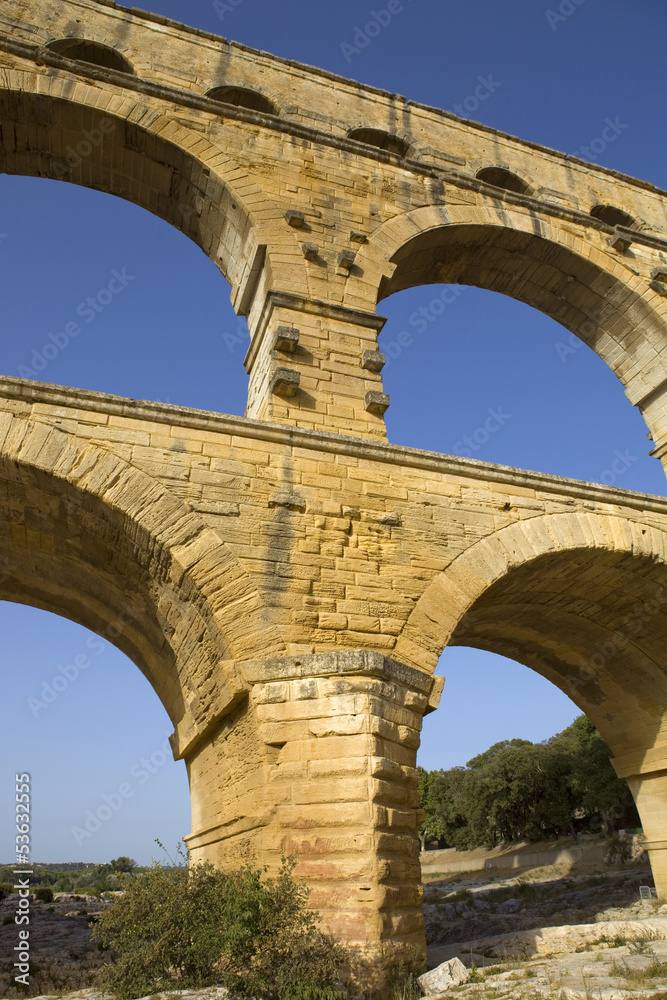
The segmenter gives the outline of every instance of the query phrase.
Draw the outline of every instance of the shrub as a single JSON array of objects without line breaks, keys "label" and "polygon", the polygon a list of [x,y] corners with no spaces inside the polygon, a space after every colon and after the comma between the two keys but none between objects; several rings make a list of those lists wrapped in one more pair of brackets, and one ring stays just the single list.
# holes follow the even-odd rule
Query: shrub
[{"label": "shrub", "polygon": [[51,888],[46,886],[41,886],[36,889],[34,894],[36,899],[42,902],[49,903],[53,901],[54,896],[53,892]]},{"label": "shrub", "polygon": [[627,838],[616,835],[612,835],[606,840],[607,851],[605,857],[605,863],[608,865],[619,865],[624,866],[632,858],[632,847],[631,843]]},{"label": "shrub", "polygon": [[222,984],[236,997],[268,997],[274,1000],[335,1000],[339,966],[347,961],[347,954],[317,927],[317,916],[306,908],[309,890],[292,877],[296,859],[284,859],[276,879],[266,877],[266,869],[256,870],[248,866],[233,872],[221,872],[208,863],[166,869],[155,863],[149,870],[123,878],[124,893],[101,915],[92,936],[118,956],[101,970],[100,983],[123,999],[169,990]]}]

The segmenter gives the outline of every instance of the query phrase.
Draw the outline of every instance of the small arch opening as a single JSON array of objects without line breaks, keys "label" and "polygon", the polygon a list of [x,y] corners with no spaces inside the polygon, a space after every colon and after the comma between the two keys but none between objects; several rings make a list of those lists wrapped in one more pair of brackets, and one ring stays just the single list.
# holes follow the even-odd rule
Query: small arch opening
[{"label": "small arch opening", "polygon": [[361,142],[400,156],[406,156],[410,148],[408,143],[397,135],[383,130],[368,128],[358,128],[348,131],[348,138]]},{"label": "small arch opening", "polygon": [[47,48],[51,51],[66,58],[79,60],[99,67],[130,74],[134,74],[134,69],[130,62],[113,47],[94,41],[86,39],[68,38],[62,38],[48,43]]},{"label": "small arch opening", "polygon": [[477,179],[496,187],[515,193],[522,194],[526,194],[530,193],[530,188],[519,176],[504,168],[500,167],[487,167],[479,170],[476,175]]},{"label": "small arch opening", "polygon": [[225,86],[214,88],[208,91],[206,96],[216,101],[250,110],[278,116],[277,107],[265,96],[251,89],[239,87]]},{"label": "small arch opening", "polygon": [[599,204],[590,209],[590,215],[594,218],[612,227],[619,226],[623,226],[629,228],[635,226],[635,219],[630,215],[617,207],[603,204]]}]

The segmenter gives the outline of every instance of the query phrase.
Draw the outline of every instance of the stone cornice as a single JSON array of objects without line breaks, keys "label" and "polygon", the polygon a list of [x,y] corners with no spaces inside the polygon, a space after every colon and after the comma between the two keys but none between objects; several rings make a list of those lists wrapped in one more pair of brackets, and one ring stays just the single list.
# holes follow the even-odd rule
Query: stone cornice
[{"label": "stone cornice", "polygon": [[28,405],[40,404],[74,410],[85,410],[162,424],[205,430],[235,437],[247,437],[293,448],[356,456],[366,461],[377,461],[490,483],[502,483],[592,502],[664,514],[667,510],[667,499],[649,494],[603,486],[581,481],[402,446],[351,437],[342,434],[299,428],[175,405],[128,398],[86,390],[0,376],[0,399],[15,400]]}]

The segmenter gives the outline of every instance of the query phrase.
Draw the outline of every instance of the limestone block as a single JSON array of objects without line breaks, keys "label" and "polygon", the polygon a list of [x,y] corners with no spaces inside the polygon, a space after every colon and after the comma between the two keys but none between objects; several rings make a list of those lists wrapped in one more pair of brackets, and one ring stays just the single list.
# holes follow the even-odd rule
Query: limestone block
[{"label": "limestone block", "polygon": [[451,988],[462,984],[468,981],[470,973],[458,958],[453,958],[419,977],[418,981],[423,991],[428,997],[445,992]]}]

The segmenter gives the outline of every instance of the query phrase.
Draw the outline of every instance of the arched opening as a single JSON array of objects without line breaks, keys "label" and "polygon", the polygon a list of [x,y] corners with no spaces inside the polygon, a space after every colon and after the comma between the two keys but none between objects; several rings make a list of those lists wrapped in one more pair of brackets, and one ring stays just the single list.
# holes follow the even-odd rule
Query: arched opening
[{"label": "arched opening", "polygon": [[641,412],[630,407],[618,379],[598,355],[551,318],[503,294],[466,285],[419,286],[388,297],[381,310],[389,319],[379,337],[379,350],[384,353],[383,386],[392,403],[384,415],[390,442],[476,460],[656,494],[664,493],[664,475],[660,464],[650,453],[652,447]]},{"label": "arched opening", "polygon": [[267,114],[278,115],[278,111],[276,105],[261,93],[248,88],[229,86],[220,86],[207,91],[207,96],[216,101],[242,108]]},{"label": "arched opening", "polygon": [[480,169],[476,174],[477,179],[498,188],[520,194],[530,194],[530,186],[516,174],[505,168],[495,166],[491,166]]},{"label": "arched opening", "polygon": [[3,265],[4,329],[12,335],[5,338],[0,372],[4,375],[224,413],[243,414],[247,397],[247,380],[242,361],[249,342],[247,322],[236,315],[228,299],[229,287],[219,269],[180,231],[129,201],[76,185],[39,178],[0,176],[0,195],[3,205],[2,226],[7,235]]},{"label": "arched opening", "polygon": [[635,219],[630,215],[624,211],[614,206],[599,204],[590,209],[590,215],[600,221],[612,227],[619,226],[630,228],[635,225]]},{"label": "arched opening", "polygon": [[[664,757],[667,744],[667,677],[660,652],[667,638],[667,574],[664,561],[664,536],[645,525],[642,519],[627,522],[613,517],[563,513],[522,520],[471,546],[428,586],[411,617],[408,630],[430,651],[451,646],[470,646],[506,656],[533,669],[562,690],[592,722],[612,750],[617,777],[627,778],[639,812],[649,846],[656,885],[665,894],[664,823]],[[395,652],[400,656],[401,638]]]},{"label": "arched opening", "polygon": [[[115,647],[113,626],[100,635],[61,617],[32,607],[1,601],[0,622],[3,638],[3,680],[6,715],[2,729],[3,758],[31,776],[34,819],[31,846],[32,861],[40,863],[75,862],[103,863],[127,855],[143,866],[163,854],[153,840],[158,837],[170,851],[190,830],[190,802],[185,762],[174,761],[168,739],[174,727],[152,689],[132,662]],[[16,834],[10,827],[11,811],[2,812],[2,834],[7,840]],[[54,891],[71,891],[64,883]]]},{"label": "arched opening", "polygon": [[[238,707],[243,737],[259,748],[253,714],[247,710],[247,688],[234,663],[259,649],[272,652],[283,647],[251,581],[220,535],[190,505],[156,479],[112,453],[59,429],[48,430],[49,444],[44,448],[44,425],[9,415],[11,431],[4,440],[0,464],[0,564],[0,599],[53,612],[111,640],[142,671],[161,702],[175,731],[175,751],[188,762],[194,830],[206,828],[207,810],[211,803],[210,768],[224,772],[225,780],[242,786],[249,774],[262,768],[261,754],[254,764],[243,757],[241,773],[232,761],[220,769],[212,739],[220,720]],[[208,756],[198,746],[206,735]]]},{"label": "arched opening", "polygon": [[105,44],[87,39],[75,38],[63,38],[49,42],[46,47],[57,54],[69,59],[82,61],[103,68],[134,75],[134,69],[130,62],[116,49]]},{"label": "arched opening", "polygon": [[[451,689],[446,681],[440,707],[424,725],[428,764],[422,756],[422,766],[447,770],[433,796],[437,816],[430,829],[437,836],[441,830],[463,853],[421,854],[426,888],[427,941],[434,947],[505,933],[505,928],[477,908],[460,914],[460,897],[446,895],[469,884],[455,873],[479,868],[468,880],[480,893],[481,907],[505,898],[491,887],[494,881],[507,882],[523,866],[532,889],[525,895],[516,881],[509,892],[526,928],[542,926],[568,907],[568,894],[583,887],[568,878],[613,864],[613,835],[621,826],[627,858],[643,843],[631,838],[642,827],[652,867],[652,879],[646,856],[630,869],[617,904],[609,881],[602,877],[579,909],[559,923],[583,923],[608,906],[630,907],[638,899],[638,886],[653,884],[664,897],[664,757],[667,733],[667,676],[659,650],[667,637],[667,572],[661,558],[644,543],[649,528],[614,525],[557,517],[539,518],[539,528],[529,523],[472,547],[433,585],[425,606],[432,622],[438,617],[433,602],[441,601],[440,626],[430,627],[430,639],[449,640],[437,670],[448,676],[448,659],[453,666]],[[449,730],[461,729],[461,757],[449,743],[447,761],[437,762],[438,744],[444,744],[442,712]],[[585,726],[579,725],[576,738],[568,725],[583,712],[611,749],[613,759],[598,738],[579,744]],[[438,827],[437,810],[445,792],[444,824]],[[448,913],[435,913],[432,902],[448,903]],[[528,745],[563,734],[543,748]],[[469,697],[463,705],[455,700],[463,690]],[[494,746],[499,740],[519,742],[507,747]],[[482,730],[476,742],[468,735],[478,727]],[[539,675],[528,678],[519,663]],[[430,893],[429,881],[441,878]],[[476,802],[486,803],[477,814]],[[540,776],[530,773],[539,764]],[[534,912],[530,900],[540,902]]]},{"label": "arched opening", "polygon": [[[71,100],[18,90],[0,89],[1,161],[3,173],[63,180],[117,196],[148,210],[188,236],[213,261],[234,289],[245,272],[247,255],[253,260],[256,251],[255,234],[242,198],[225,176],[230,163],[213,144],[199,149],[197,157],[155,131],[162,120],[148,116],[153,123],[152,129]],[[187,146],[187,131],[183,125],[179,136]]]},{"label": "arched opening", "polygon": [[396,134],[382,130],[371,128],[356,128],[348,131],[348,138],[355,140],[374,147],[397,155],[402,157],[407,156],[410,148],[409,143]]},{"label": "arched opening", "polygon": [[[627,781],[617,777],[611,762],[612,752],[577,705],[544,676],[513,659],[474,647],[448,646],[437,668],[445,677],[444,703],[447,725],[435,713],[424,718],[417,764],[429,774],[431,782],[444,772],[438,793],[421,801],[429,816],[419,831],[424,849],[450,849],[449,855],[421,857],[425,867],[443,866],[442,874],[465,870],[465,860],[480,863],[486,850],[502,862],[488,880],[508,878],[507,867],[521,863],[521,856],[542,853],[545,867],[555,863],[558,850],[585,849],[560,861],[572,870],[580,863],[601,863],[609,838],[620,830],[638,832],[642,825]],[[446,802],[448,786],[457,802]],[[471,704],[469,691],[474,685],[475,697]]]},{"label": "arched opening", "polygon": [[557,685],[586,713],[618,756],[643,743],[649,747],[664,739],[667,707],[667,674],[662,665],[661,649],[667,636],[665,605],[667,574],[652,558],[639,558],[626,553],[582,549],[544,555],[517,566],[485,590],[460,619],[450,639],[450,645],[470,645],[508,656],[533,668]]},{"label": "arched opening", "polygon": [[[574,358],[582,360],[581,343],[590,346],[622,383],[626,397],[640,409],[658,446],[664,435],[660,393],[652,394],[646,386],[661,386],[663,378],[660,356],[664,342],[664,320],[658,305],[644,297],[644,283],[623,277],[610,260],[608,271],[590,258],[557,241],[556,235],[542,230],[542,235],[496,223],[452,223],[427,229],[403,243],[390,257],[393,268],[378,278],[380,301],[399,291],[434,283],[450,285],[436,296],[422,294],[423,301],[402,312],[409,326],[399,333],[405,344],[416,343],[418,334],[439,329],[438,315],[446,313],[448,318],[459,312],[458,301],[473,301],[474,294],[465,285],[500,293],[534,308],[566,329],[552,332],[551,354],[558,377],[575,372]],[[543,462],[513,462],[509,463],[599,481],[597,472],[578,473],[549,467]],[[493,314],[489,312],[487,338],[493,349],[505,349],[507,340],[493,338]],[[432,361],[422,367],[424,381],[433,372],[450,371],[445,351],[441,370]],[[570,389],[565,385],[557,415],[569,419]],[[484,365],[484,345],[478,343],[479,364],[473,358],[471,375]],[[638,383],[636,366],[641,353],[644,382]],[[630,466],[646,451],[636,443]],[[662,493],[663,486],[638,486],[643,489]],[[501,403],[495,397],[486,403],[483,410]],[[399,342],[401,357],[410,357]],[[611,485],[612,472],[601,481]],[[599,471],[605,474],[610,467],[605,463]],[[609,458],[616,460],[616,443]],[[534,319],[537,328],[543,322],[539,316]],[[457,378],[453,388],[466,382]],[[420,386],[420,399],[428,398]],[[383,336],[392,339],[387,327]],[[511,359],[511,344],[505,358]],[[444,445],[437,450],[454,450]],[[490,456],[491,460],[508,461]]]}]

